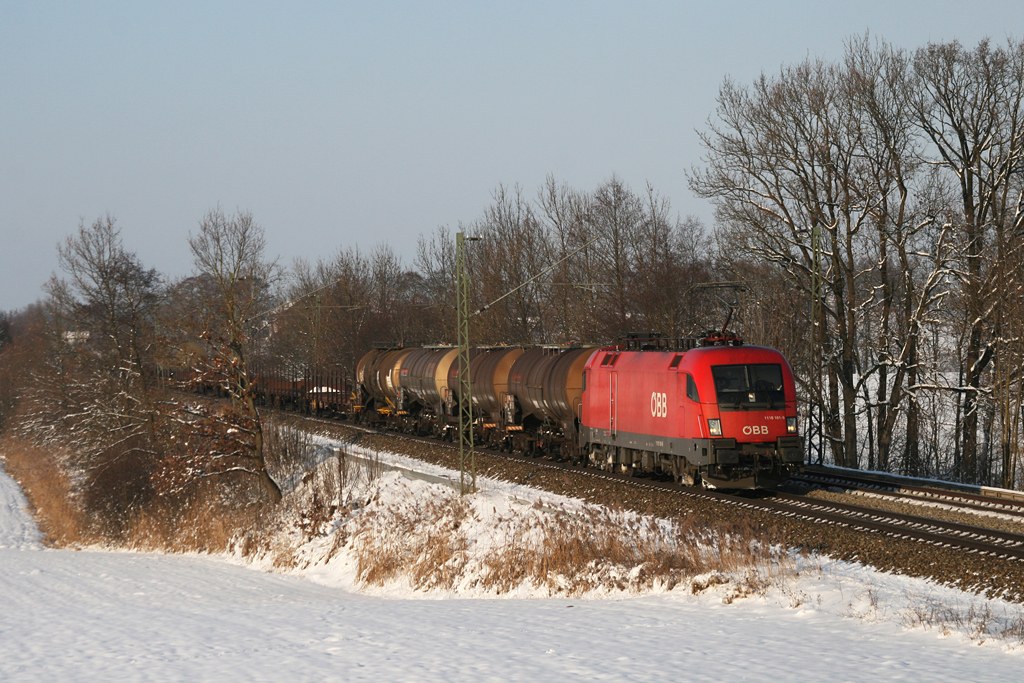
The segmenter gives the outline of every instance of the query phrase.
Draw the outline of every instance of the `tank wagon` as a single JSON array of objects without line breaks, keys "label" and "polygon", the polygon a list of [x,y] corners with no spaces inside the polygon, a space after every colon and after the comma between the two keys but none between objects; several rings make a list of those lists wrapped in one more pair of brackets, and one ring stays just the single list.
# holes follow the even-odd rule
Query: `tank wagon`
[{"label": "tank wagon", "polygon": [[[756,488],[772,485],[803,465],[803,441],[798,431],[795,387],[791,367],[776,349],[747,345],[729,333],[712,333],[701,338],[665,339],[655,335],[631,335],[615,346],[480,347],[469,350],[475,439],[483,446],[537,455],[544,454],[627,474],[666,474],[681,482],[728,488]],[[445,346],[409,348],[381,345],[367,353],[357,366],[354,414],[358,419],[406,431],[454,440],[458,427],[458,365],[456,348]]]}]

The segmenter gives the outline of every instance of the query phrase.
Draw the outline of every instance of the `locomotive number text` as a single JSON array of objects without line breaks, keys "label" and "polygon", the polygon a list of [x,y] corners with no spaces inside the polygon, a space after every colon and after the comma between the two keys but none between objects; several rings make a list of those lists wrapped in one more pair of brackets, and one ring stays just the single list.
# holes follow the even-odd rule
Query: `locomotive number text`
[{"label": "locomotive number text", "polygon": [[651,414],[655,417],[667,417],[668,409],[667,394],[657,392],[653,392],[651,396]]}]

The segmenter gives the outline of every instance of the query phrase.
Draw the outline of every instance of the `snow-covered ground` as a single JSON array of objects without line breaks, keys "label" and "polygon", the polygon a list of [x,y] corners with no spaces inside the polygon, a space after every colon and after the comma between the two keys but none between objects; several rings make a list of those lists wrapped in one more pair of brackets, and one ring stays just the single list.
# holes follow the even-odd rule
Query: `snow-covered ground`
[{"label": "snow-covered ground", "polygon": [[656,595],[607,599],[445,599],[387,598],[358,593],[329,564],[308,570],[317,580],[255,571],[227,558],[93,551],[44,550],[17,485],[0,470],[0,681],[196,680],[311,681],[560,681],[567,680],[766,681],[815,680],[1016,681],[1024,675],[1024,654],[990,641],[980,646],[958,635],[944,636],[937,630],[904,627],[894,615],[926,594],[939,604],[970,603],[973,598],[913,580],[883,575],[847,564],[823,562],[818,570],[805,572],[790,589],[724,604],[715,590],[695,596],[682,589]]}]

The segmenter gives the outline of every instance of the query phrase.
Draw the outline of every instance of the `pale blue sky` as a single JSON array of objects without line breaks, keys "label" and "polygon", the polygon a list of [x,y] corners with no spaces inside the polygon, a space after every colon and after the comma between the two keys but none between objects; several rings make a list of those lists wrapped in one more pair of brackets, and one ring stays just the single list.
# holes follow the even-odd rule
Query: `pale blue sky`
[{"label": "pale blue sky", "polygon": [[726,74],[744,83],[809,55],[837,59],[847,38],[866,31],[908,49],[955,38],[970,46],[986,35],[999,42],[1024,30],[1024,1],[808,2],[428,2],[0,2],[0,310],[19,308],[41,296],[40,287],[56,268],[56,242],[107,212],[117,217],[126,243],[148,265],[176,277],[191,269],[186,236],[211,207],[250,209],[267,232],[270,250],[288,264],[295,256],[314,260],[351,244],[367,249],[385,239],[411,263],[418,234],[479,218],[497,184],[520,184],[531,198],[547,174],[589,191],[615,173],[638,191],[648,182],[672,201],[675,211],[711,222],[711,206],[691,196],[683,173],[701,157],[696,132],[714,110],[716,92]]}]

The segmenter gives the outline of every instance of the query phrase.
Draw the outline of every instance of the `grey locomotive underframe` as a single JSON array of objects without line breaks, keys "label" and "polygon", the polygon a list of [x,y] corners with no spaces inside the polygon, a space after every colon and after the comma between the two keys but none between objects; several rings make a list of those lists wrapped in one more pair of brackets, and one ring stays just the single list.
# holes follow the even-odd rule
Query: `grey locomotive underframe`
[{"label": "grey locomotive underframe", "polygon": [[[673,438],[581,426],[579,437],[579,445],[593,454],[606,457],[607,464],[627,466],[644,471],[658,471],[673,472],[678,476],[698,472],[706,478],[723,482],[738,482],[743,479],[783,475],[799,468],[804,458],[803,439],[799,436],[783,436],[772,442],[752,443],[739,443],[733,438]],[[687,465],[681,468],[679,458],[685,459]]]}]

